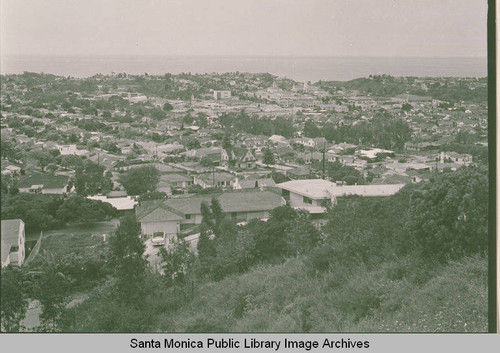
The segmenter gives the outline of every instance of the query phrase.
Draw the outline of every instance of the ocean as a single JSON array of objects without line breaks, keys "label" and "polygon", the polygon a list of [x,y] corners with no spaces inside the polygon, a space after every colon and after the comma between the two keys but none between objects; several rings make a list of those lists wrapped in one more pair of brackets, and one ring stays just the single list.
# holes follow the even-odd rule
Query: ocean
[{"label": "ocean", "polygon": [[290,78],[300,82],[326,80],[346,81],[356,78],[382,74],[397,76],[437,77],[441,76],[452,77],[487,77],[487,58],[475,57],[451,57],[441,58],[419,57],[233,57],[226,56],[196,57],[168,57],[148,56],[138,57],[114,56],[104,57],[76,56],[72,57],[66,56],[41,57],[29,56],[1,56],[0,67],[1,74],[17,74],[25,71],[77,77],[89,77],[99,73],[104,74],[118,73],[162,75],[166,73],[178,74],[183,72],[198,73],[250,72],[254,73],[265,72],[282,77]]}]

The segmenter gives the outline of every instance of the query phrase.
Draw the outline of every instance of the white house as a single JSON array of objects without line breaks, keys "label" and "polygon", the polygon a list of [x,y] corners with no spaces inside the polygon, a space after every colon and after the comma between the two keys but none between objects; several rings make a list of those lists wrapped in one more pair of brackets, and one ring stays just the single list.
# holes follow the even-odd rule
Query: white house
[{"label": "white house", "polygon": [[82,149],[82,150],[77,149],[77,146],[74,144],[70,144],[72,145],[60,145],[59,144],[58,149],[61,155],[79,155],[77,156],[85,155],[89,153],[89,151],[87,150]]},{"label": "white house", "polygon": [[20,266],[23,264],[25,257],[25,223],[20,219],[13,219],[9,220],[1,220],[1,266],[4,267],[10,264]]},{"label": "white house", "polygon": [[282,189],[282,196],[294,209],[304,209],[313,214],[317,214],[326,212],[326,208],[330,205],[335,205],[337,202],[337,198],[350,195],[356,195],[370,197],[389,196],[398,192],[405,184],[362,185],[339,186],[332,182],[321,179],[308,179],[304,180],[294,180],[278,184],[275,186]]},{"label": "white house", "polygon": [[214,90],[213,95],[215,100],[226,99],[232,98],[231,97],[231,91],[227,90],[219,91],[218,90]]}]

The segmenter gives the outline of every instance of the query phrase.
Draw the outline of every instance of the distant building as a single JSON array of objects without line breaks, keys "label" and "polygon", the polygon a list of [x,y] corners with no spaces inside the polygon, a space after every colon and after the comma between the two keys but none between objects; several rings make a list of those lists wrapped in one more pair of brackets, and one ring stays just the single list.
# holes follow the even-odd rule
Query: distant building
[{"label": "distant building", "polygon": [[231,91],[214,91],[213,94],[215,100],[227,99],[231,98]]},{"label": "distant building", "polygon": [[258,188],[262,189],[265,187],[273,187],[275,186],[275,182],[272,178],[250,179],[242,179],[236,178],[236,179],[233,184],[233,189],[235,190],[246,189]]},{"label": "distant building", "polygon": [[203,188],[215,187],[222,188],[229,188],[234,181],[236,177],[230,173],[222,172],[213,172],[211,173],[206,173],[194,175],[194,184],[200,185]]},{"label": "distant building", "polygon": [[74,145],[60,145],[59,144],[58,149],[61,155],[77,155],[79,156],[88,154],[90,152],[87,150],[81,150],[77,149],[77,146],[73,144]]},{"label": "distant building", "polygon": [[11,264],[20,266],[24,263],[25,255],[25,223],[20,219],[13,219],[9,220],[1,220],[1,266],[5,267]]}]

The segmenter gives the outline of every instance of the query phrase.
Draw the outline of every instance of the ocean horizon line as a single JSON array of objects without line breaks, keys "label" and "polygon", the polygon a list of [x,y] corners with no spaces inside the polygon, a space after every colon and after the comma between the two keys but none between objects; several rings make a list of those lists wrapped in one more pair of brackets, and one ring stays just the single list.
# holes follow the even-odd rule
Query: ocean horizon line
[{"label": "ocean horizon line", "polygon": [[190,73],[196,74],[241,72],[256,73],[268,73],[302,82],[323,80],[334,81],[346,81],[371,75],[380,75],[424,77],[487,77],[487,57],[403,57],[399,56],[389,57],[298,56],[174,56],[127,55],[95,56],[90,54],[83,56],[62,56],[58,55],[46,56],[4,55],[0,56],[0,71],[2,75],[22,73],[26,71],[84,78],[100,74],[125,73],[134,75],[147,73],[151,75]]},{"label": "ocean horizon line", "polygon": [[325,58],[343,58],[350,59],[354,58],[365,59],[447,59],[488,59],[488,55],[482,56],[477,55],[475,56],[403,56],[399,55],[391,56],[390,55],[384,56],[377,55],[373,56],[369,55],[258,55],[254,54],[250,55],[238,54],[234,55],[226,54],[210,54],[206,55],[200,54],[2,54],[0,58],[38,57],[45,58],[63,57],[68,58],[92,58],[96,57],[101,58],[113,57],[140,58],[144,58],[148,57],[153,58],[217,58],[221,57],[232,58]]}]

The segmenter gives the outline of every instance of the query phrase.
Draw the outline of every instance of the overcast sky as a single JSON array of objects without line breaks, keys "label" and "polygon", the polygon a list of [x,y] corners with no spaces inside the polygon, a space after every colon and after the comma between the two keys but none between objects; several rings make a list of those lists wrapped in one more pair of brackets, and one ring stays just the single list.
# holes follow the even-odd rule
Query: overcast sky
[{"label": "overcast sky", "polygon": [[1,55],[190,55],[347,56],[487,56],[486,22],[487,0],[77,0],[0,0],[1,6]]}]

